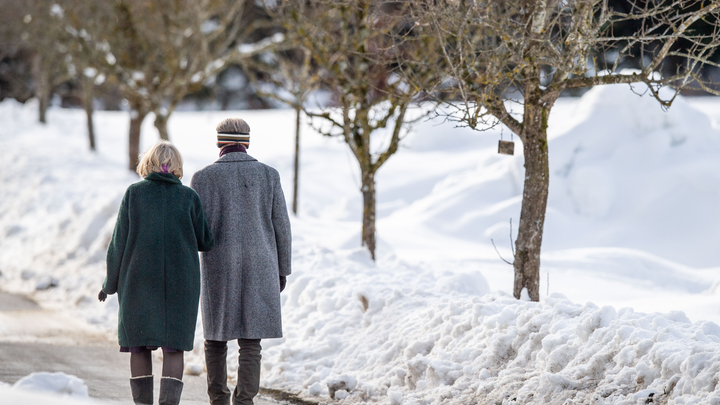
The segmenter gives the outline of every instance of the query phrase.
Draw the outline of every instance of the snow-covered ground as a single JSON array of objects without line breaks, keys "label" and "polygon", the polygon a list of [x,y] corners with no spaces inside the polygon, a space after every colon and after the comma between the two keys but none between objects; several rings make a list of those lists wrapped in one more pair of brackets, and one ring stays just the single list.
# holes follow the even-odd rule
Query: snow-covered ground
[{"label": "snow-covered ground", "polygon": [[[509,219],[518,224],[524,171],[519,140],[514,157],[496,154],[500,131],[476,132],[436,120],[416,125],[398,153],[378,173],[378,261],[374,264],[359,246],[361,203],[357,165],[341,140],[320,137],[309,126],[303,127],[299,215],[293,218],[293,272],[283,297],[285,339],[264,340],[263,385],[329,401],[330,392],[345,403],[374,402],[389,404],[483,403],[634,404],[652,398],[672,404],[720,404],[720,169],[720,102],[714,99],[678,100],[667,113],[649,97],[636,96],[626,85],[593,89],[580,99],[561,99],[549,119],[551,182],[541,273],[541,303],[512,299],[512,268],[500,260],[489,239],[494,239],[502,256],[511,261]],[[4,290],[33,293],[43,305],[63,309],[115,334],[117,299],[101,304],[94,299],[104,277],[104,255],[123,192],[137,177],[126,169],[127,112],[98,112],[95,117],[99,152],[87,152],[83,111],[50,109],[48,126],[37,125],[35,106],[6,101],[0,104],[0,279]],[[294,115],[292,110],[225,112],[179,112],[172,116],[168,130],[185,158],[186,185],[195,171],[217,159],[214,126],[229,115],[247,119],[253,131],[250,154],[280,170],[288,202],[291,202]],[[202,331],[198,328],[196,350],[188,356],[189,370],[201,366]],[[144,123],[143,150],[157,139],[150,118]]]}]

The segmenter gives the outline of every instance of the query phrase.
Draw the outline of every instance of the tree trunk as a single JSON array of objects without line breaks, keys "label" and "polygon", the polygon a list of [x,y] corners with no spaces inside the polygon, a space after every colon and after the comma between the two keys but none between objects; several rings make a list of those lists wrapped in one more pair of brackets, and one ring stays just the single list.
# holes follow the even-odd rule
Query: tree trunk
[{"label": "tree trunk", "polygon": [[514,296],[519,300],[523,288],[527,289],[531,301],[539,301],[540,263],[540,257],[549,186],[549,166],[547,136],[547,121],[550,110],[548,106],[541,105],[530,96],[525,102],[525,113],[522,136],[526,171],[524,185],[521,213],[514,262],[515,277],[514,282]]},{"label": "tree trunk", "polygon": [[40,122],[44,124],[47,123],[46,114],[49,106],[51,89],[50,88],[49,78],[46,71],[43,66],[42,54],[38,53],[33,58],[32,69],[33,79],[35,87],[35,96],[37,97],[39,104],[38,118]]},{"label": "tree trunk", "polygon": [[362,235],[362,245],[367,247],[374,262],[375,259],[375,254],[376,242],[375,238],[376,200],[375,187],[374,172],[366,168],[361,167],[362,177],[362,186],[361,190],[363,195],[363,212]]},{"label": "tree trunk", "polygon": [[93,119],[94,108],[93,107],[93,78],[88,78],[83,75],[82,78],[83,106],[86,113],[87,121],[87,126],[90,150],[95,152],[96,148]]},{"label": "tree trunk", "polygon": [[46,124],[47,122],[46,114],[49,107],[50,101],[50,94],[46,89],[42,89],[38,95],[39,103],[39,122]]},{"label": "tree trunk", "polygon": [[128,170],[135,171],[139,162],[139,150],[140,144],[141,126],[147,113],[144,107],[139,103],[131,103],[130,121],[129,140],[129,150],[128,148],[129,163]]},{"label": "tree trunk", "polygon": [[158,131],[161,139],[169,141],[169,136],[167,128],[167,123],[169,119],[169,114],[165,115],[160,114],[156,110],[155,115],[155,119],[154,124]]},{"label": "tree trunk", "polygon": [[299,151],[300,133],[301,111],[302,111],[301,106],[295,106],[296,116],[296,128],[295,147],[294,170],[293,198],[292,209],[294,214],[297,216],[298,195],[299,171],[299,157],[300,149]]}]

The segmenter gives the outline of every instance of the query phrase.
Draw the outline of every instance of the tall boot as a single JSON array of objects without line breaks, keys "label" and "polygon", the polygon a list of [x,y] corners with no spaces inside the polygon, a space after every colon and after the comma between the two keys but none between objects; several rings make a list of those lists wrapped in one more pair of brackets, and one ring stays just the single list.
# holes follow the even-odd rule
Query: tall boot
[{"label": "tall boot", "polygon": [[207,390],[211,405],[230,405],[231,394],[227,386],[227,342],[223,341],[217,341],[205,340],[205,355],[207,374],[207,382],[208,390]]},{"label": "tall boot", "polygon": [[178,405],[180,402],[182,392],[184,384],[181,380],[171,377],[163,376],[161,380],[159,398],[159,405]]},{"label": "tall boot", "polygon": [[238,379],[233,398],[233,405],[253,405],[253,398],[259,393],[259,388],[261,365],[261,348],[260,339],[239,339],[238,342],[240,347],[238,361]]},{"label": "tall boot", "polygon": [[153,403],[153,378],[152,374],[147,376],[131,377],[130,380],[130,384],[133,400],[135,404],[152,405]]}]

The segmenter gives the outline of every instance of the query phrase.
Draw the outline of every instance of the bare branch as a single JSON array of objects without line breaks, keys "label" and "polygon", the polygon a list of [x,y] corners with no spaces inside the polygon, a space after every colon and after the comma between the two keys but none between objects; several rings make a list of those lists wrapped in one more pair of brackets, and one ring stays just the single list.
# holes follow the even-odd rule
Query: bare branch
[{"label": "bare branch", "polygon": [[[719,10],[720,10],[720,2],[714,2],[698,11],[690,14],[674,32],[672,38],[666,41],[653,60],[650,64],[644,71],[648,73],[655,71],[655,70],[665,58],[672,47],[676,43],[678,39],[682,38],[691,25],[707,15]],[[712,37],[717,39],[717,34]]]},{"label": "bare branch", "polygon": [[501,122],[522,139],[523,129],[523,124],[510,115],[502,99],[496,97],[491,99],[484,104],[490,113],[492,114]]},{"label": "bare branch", "polygon": [[392,155],[397,151],[400,141],[400,133],[402,128],[405,121],[405,116],[409,103],[409,99],[408,101],[400,105],[399,113],[397,118],[395,118],[395,122],[391,139],[390,144],[386,151],[380,154],[377,160],[373,165],[376,172],[389,158]]}]

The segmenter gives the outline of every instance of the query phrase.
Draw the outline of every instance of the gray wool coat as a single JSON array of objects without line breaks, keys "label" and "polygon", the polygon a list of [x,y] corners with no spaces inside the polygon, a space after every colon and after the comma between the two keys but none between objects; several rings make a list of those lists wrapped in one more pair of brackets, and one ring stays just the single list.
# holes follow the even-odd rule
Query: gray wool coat
[{"label": "gray wool coat", "polygon": [[201,253],[201,305],[205,340],[227,341],[241,338],[246,339],[280,338],[282,334],[279,276],[291,275],[291,231],[289,218],[278,172],[273,168],[259,162],[246,153],[235,152],[226,154],[214,163],[195,173],[190,186],[198,193],[205,211],[206,218],[215,238],[215,246],[213,251]]}]

